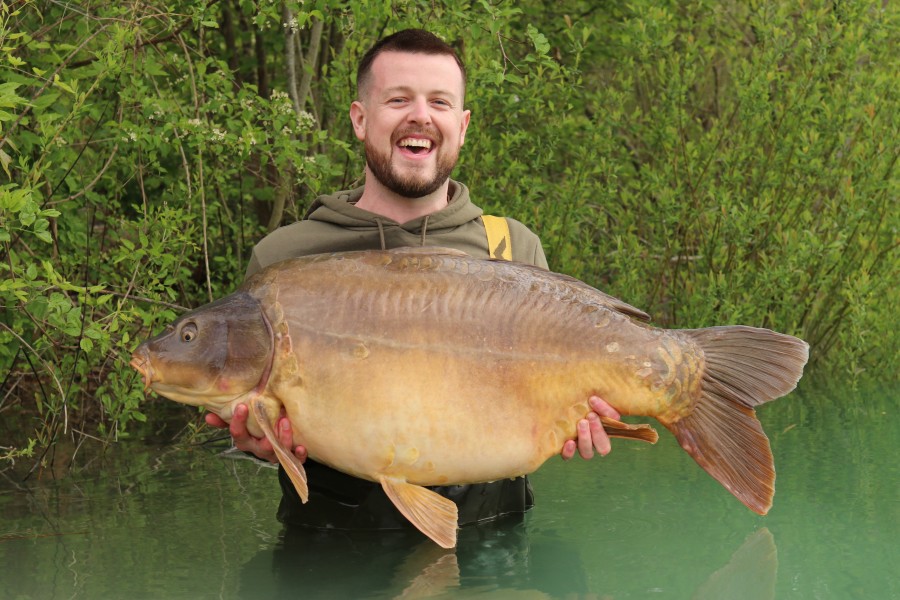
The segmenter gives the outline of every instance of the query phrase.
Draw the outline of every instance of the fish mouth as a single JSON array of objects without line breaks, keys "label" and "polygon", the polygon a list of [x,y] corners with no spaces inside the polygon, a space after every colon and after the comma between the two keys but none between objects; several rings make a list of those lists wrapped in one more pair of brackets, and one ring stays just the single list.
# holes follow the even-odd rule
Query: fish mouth
[{"label": "fish mouth", "polygon": [[133,368],[141,375],[145,391],[150,388],[152,379],[152,366],[149,357],[139,348],[132,354],[132,358],[129,364]]}]

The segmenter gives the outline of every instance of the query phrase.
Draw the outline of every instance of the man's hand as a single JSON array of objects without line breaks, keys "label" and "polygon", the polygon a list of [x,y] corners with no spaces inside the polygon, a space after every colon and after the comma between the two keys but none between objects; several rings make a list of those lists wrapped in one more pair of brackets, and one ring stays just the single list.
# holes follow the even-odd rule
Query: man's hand
[{"label": "man's hand", "polygon": [[[206,424],[218,428],[228,428],[232,436],[234,445],[241,451],[248,452],[265,461],[276,463],[277,459],[273,448],[268,439],[255,437],[250,434],[247,428],[247,422],[249,410],[246,404],[239,404],[235,409],[230,425],[215,414],[210,412],[205,415]],[[291,425],[288,419],[283,413],[276,422],[275,430],[279,442],[286,448],[290,448],[293,442]],[[294,453],[301,463],[305,462],[307,455],[305,447],[297,445],[294,449]]]},{"label": "man's hand", "polygon": [[603,457],[611,451],[611,443],[601,423],[600,415],[618,420],[622,417],[614,408],[597,396],[592,396],[588,401],[593,410],[585,419],[581,419],[577,425],[577,440],[567,440],[564,444],[561,455],[564,460],[569,460],[574,456],[577,449],[582,458],[587,459],[593,458],[595,449]]}]

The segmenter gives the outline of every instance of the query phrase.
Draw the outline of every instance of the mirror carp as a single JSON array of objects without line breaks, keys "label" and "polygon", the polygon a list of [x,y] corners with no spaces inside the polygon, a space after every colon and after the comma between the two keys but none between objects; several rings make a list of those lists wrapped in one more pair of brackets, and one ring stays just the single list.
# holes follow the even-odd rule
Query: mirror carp
[{"label": "mirror carp", "polygon": [[[750,509],[764,515],[773,503],[775,472],[769,442],[755,415],[755,407],[793,391],[808,359],[808,345],[798,338],[755,327],[733,326],[673,330],[652,327],[647,314],[574,278],[522,264],[473,258],[454,250],[435,248],[340,253],[288,259],[250,277],[235,293],[184,315],[134,351],[131,363],[152,391],[176,401],[207,408],[228,422],[239,402],[252,408],[248,426],[252,434],[268,438],[304,502],[309,496],[303,467],[289,449],[279,446],[273,427],[283,408],[293,427],[294,443],[304,445],[313,459],[354,476],[380,483],[397,508],[420,530],[444,548],[456,545],[457,505],[424,486],[493,481],[532,473],[576,436],[576,423],[589,412],[588,398],[596,393],[623,414],[653,417],[670,430],[696,462]],[[602,419],[609,435],[653,442],[658,438],[652,427]]]}]

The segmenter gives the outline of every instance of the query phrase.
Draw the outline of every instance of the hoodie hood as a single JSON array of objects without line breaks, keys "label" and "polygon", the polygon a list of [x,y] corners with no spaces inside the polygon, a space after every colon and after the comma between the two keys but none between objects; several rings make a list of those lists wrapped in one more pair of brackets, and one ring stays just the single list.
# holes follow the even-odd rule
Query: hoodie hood
[{"label": "hoodie hood", "polygon": [[425,245],[425,237],[430,233],[437,234],[443,231],[461,226],[474,220],[482,215],[482,210],[471,203],[468,189],[464,184],[451,180],[450,190],[451,196],[447,206],[439,211],[404,223],[398,223],[386,217],[356,207],[356,203],[362,195],[364,187],[319,197],[314,203],[305,217],[309,221],[326,223],[361,232],[376,230],[383,234],[388,230],[398,228],[410,234],[415,234],[422,237],[421,245]]},{"label": "hoodie hood", "polygon": [[[362,195],[362,188],[321,196],[316,200],[303,220],[279,228],[268,235],[254,247],[246,272],[247,277],[276,262],[289,258],[314,254],[365,250],[388,249],[409,246],[439,246],[457,249],[475,257],[490,258],[485,228],[481,218],[482,210],[471,202],[468,187],[451,179],[450,192],[451,196],[447,206],[436,212],[401,224],[383,216],[359,208],[355,205]],[[513,260],[546,268],[546,261],[538,237],[515,219],[507,219],[511,232]]]}]

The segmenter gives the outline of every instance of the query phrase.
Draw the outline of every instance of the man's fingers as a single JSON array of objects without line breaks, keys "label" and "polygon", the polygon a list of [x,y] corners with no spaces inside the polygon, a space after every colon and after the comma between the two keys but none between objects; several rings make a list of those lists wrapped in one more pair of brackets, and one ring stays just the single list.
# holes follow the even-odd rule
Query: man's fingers
[{"label": "man's fingers", "polygon": [[567,461],[574,457],[575,453],[577,449],[577,443],[573,440],[566,440],[563,447],[561,454],[562,458]]},{"label": "man's fingers", "polygon": [[568,460],[572,458],[577,450],[582,458],[589,459],[594,456],[595,450],[603,457],[611,451],[611,444],[608,436],[603,427],[600,415],[617,420],[621,418],[620,413],[600,397],[596,396],[590,396],[589,403],[591,410],[585,419],[581,419],[576,425],[577,440],[567,440],[564,444],[561,455],[564,460]]},{"label": "man's fingers", "polygon": [[291,448],[293,442],[291,425],[289,419],[285,417],[281,417],[278,422],[279,440],[283,448]]},{"label": "man's fingers", "polygon": [[589,413],[588,418],[592,446],[597,450],[601,456],[605,456],[611,451],[611,444],[609,438],[604,429],[600,418],[594,413]]},{"label": "man's fingers", "polygon": [[587,459],[592,458],[594,454],[593,441],[590,424],[587,419],[581,419],[578,423],[577,427],[578,447],[578,451],[582,458]]},{"label": "man's fingers", "polygon": [[229,429],[235,447],[244,452],[248,452],[254,455],[258,458],[270,462],[276,462],[277,459],[271,444],[266,438],[256,438],[252,436],[247,428],[247,421],[249,417],[249,409],[243,402],[235,407]]},{"label": "man's fingers", "polygon": [[242,403],[235,407],[230,425],[230,431],[232,436],[235,440],[242,439],[249,436],[246,425],[249,412],[248,407]]},{"label": "man's fingers", "polygon": [[591,396],[589,399],[589,403],[593,411],[599,415],[618,420],[621,419],[620,413],[599,396]]},{"label": "man's fingers", "polygon": [[208,411],[204,416],[205,422],[209,425],[213,427],[221,429],[229,427],[229,424],[214,413]]},{"label": "man's fingers", "polygon": [[[282,446],[287,449],[291,448],[293,445],[292,427],[289,418],[283,415],[279,420],[278,424],[279,440]],[[301,463],[305,462],[308,456],[306,448],[300,444],[294,447],[294,454]]]}]

